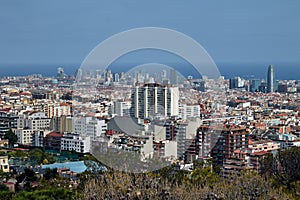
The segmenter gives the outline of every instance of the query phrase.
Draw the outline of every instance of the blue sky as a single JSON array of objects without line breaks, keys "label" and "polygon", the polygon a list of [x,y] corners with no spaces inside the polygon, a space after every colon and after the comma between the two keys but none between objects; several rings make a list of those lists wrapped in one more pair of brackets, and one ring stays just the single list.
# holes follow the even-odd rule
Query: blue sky
[{"label": "blue sky", "polygon": [[300,18],[300,0],[251,0],[246,1],[236,0],[209,0],[204,1],[200,0],[187,1],[177,0],[154,0],[150,1],[134,0],[109,0],[105,1],[93,0],[84,1],[74,0],[53,0],[49,1],[29,0],[2,0],[0,4],[0,70],[3,66],[28,65],[58,65],[73,64],[79,66],[87,54],[99,43],[110,36],[119,32],[138,27],[153,26],[169,28],[182,32],[193,38],[203,46],[217,63],[287,63],[300,64],[300,28],[299,24]]}]

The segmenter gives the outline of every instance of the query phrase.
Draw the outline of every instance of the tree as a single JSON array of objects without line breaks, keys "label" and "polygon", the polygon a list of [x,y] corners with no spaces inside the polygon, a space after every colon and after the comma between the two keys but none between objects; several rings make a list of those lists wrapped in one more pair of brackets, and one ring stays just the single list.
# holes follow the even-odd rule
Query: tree
[{"label": "tree", "polygon": [[8,139],[9,143],[9,147],[12,148],[13,148],[14,144],[18,141],[18,137],[17,136],[12,130],[13,129],[9,129],[5,134],[4,138],[7,139]]},{"label": "tree", "polygon": [[9,191],[9,188],[3,184],[0,184],[0,191]]},{"label": "tree", "polygon": [[13,199],[13,197],[14,193],[10,191],[0,191],[0,195],[1,199],[5,200],[9,200]]},{"label": "tree", "polygon": [[30,157],[31,161],[35,161],[38,164],[50,164],[55,162],[56,161],[55,157],[51,155],[46,153],[44,149],[36,148],[34,149],[32,149],[29,153],[29,159]]},{"label": "tree", "polygon": [[270,175],[282,184],[290,186],[289,185],[293,182],[300,181],[300,173],[299,169],[300,163],[300,148],[296,147],[295,147],[288,149],[279,151],[277,155],[275,157],[271,154],[265,157],[261,162],[262,170],[261,169],[262,173],[263,174],[267,176],[271,176]]},{"label": "tree", "polygon": [[291,148],[279,151],[276,156],[270,155],[265,157],[261,162],[262,169],[261,171],[264,176],[268,179],[272,179],[275,186],[279,188],[285,188],[285,193],[289,193],[294,195],[296,199],[300,199],[300,193],[298,192],[300,187],[300,173],[299,169],[300,163],[300,148],[298,147]]},{"label": "tree", "polygon": [[196,184],[202,186],[200,187],[207,186],[211,186],[218,182],[219,180],[219,176],[213,171],[211,167],[206,167],[202,169],[200,168],[198,168],[193,171],[190,176],[192,182]]},{"label": "tree", "polygon": [[59,175],[57,171],[57,168],[52,169],[48,168],[46,168],[45,171],[44,178],[47,180],[53,179],[58,177]]},{"label": "tree", "polygon": [[38,200],[51,199],[74,199],[75,196],[73,192],[63,188],[51,188],[53,189],[42,190],[38,190],[31,192],[20,192],[15,195],[13,199],[15,200],[34,199]]},{"label": "tree", "polygon": [[[188,177],[192,177],[186,181],[182,181],[174,183],[168,180],[169,177],[159,176],[159,174],[150,172],[148,173],[127,173],[114,171],[110,172],[106,172],[94,178],[84,180],[80,179],[80,186],[78,187],[79,199],[162,199],[242,199],[291,199],[289,195],[283,194],[281,189],[274,189],[269,181],[266,181],[256,173],[249,171],[243,172],[241,176],[232,176],[231,179],[224,179],[218,178],[217,174],[212,171],[210,167],[206,167],[202,169],[198,168]],[[168,167],[163,170],[172,176],[173,172],[179,174],[181,170],[172,169],[172,167]]]},{"label": "tree", "polygon": [[293,182],[300,181],[300,172],[299,168],[300,164],[300,148],[295,147],[282,151],[280,151],[278,155],[279,164],[285,179],[290,182]]},{"label": "tree", "polygon": [[34,148],[36,149],[32,149],[29,153],[29,157],[32,161],[36,161],[37,165],[38,164],[44,163],[43,162],[45,158],[44,152],[40,149],[38,148]]}]

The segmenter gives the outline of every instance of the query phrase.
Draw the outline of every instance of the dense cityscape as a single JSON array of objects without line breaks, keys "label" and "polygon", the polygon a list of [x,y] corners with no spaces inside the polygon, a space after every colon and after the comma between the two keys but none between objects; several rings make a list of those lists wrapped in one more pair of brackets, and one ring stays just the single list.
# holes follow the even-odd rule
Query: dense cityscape
[{"label": "dense cityscape", "polygon": [[299,37],[300,1],[264,0],[241,1],[237,0],[203,0],[189,1],[93,0],[85,1],[67,0],[61,1],[12,0],[0,2],[0,200],[236,200],[300,200],[300,41]]},{"label": "dense cityscape", "polygon": [[[300,82],[296,80],[276,80],[276,68],[271,64],[266,71],[266,80],[251,79],[246,80],[237,76],[228,80],[221,76],[217,79],[193,79],[192,75],[185,79],[172,69],[151,75],[140,70],[132,74],[123,73],[112,73],[109,69],[102,73],[78,69],[75,75],[66,75],[60,66],[55,77],[43,77],[39,75],[12,77],[2,77],[0,81],[1,87],[0,117],[1,151],[1,184],[12,192],[31,191],[45,186],[44,178],[62,177],[53,182],[73,192],[84,183],[81,174],[91,172],[105,173],[111,170],[131,173],[156,172],[169,167],[192,175],[199,164],[203,167],[214,167],[216,177],[224,179],[240,175],[249,171],[265,176],[277,173],[281,174],[288,168],[286,164],[297,169],[299,161],[299,149],[287,159],[296,159],[286,163],[279,159],[277,167],[267,163],[266,159],[274,159],[283,152],[292,150],[300,146],[300,96]],[[297,179],[298,173],[296,169],[292,177]],[[292,176],[289,171],[283,177]],[[214,194],[217,200],[220,194]]]}]

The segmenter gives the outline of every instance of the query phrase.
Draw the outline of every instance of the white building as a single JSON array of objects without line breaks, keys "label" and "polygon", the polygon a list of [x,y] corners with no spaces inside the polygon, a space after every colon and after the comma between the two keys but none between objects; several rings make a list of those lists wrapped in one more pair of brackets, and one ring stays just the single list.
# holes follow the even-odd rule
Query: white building
[{"label": "white building", "polygon": [[74,150],[77,152],[82,153],[87,153],[90,151],[91,143],[91,138],[89,137],[83,137],[77,134],[69,133],[66,134],[65,133],[61,139],[61,150],[71,151]]},{"label": "white building", "polygon": [[168,160],[175,160],[178,158],[177,147],[178,145],[176,141],[163,140],[161,141],[154,141],[153,147],[154,149],[154,155],[155,157],[164,158]]},{"label": "white building", "polygon": [[32,143],[32,135],[33,131],[30,129],[27,128],[23,129],[14,129],[14,133],[15,133],[18,139],[17,143],[27,145],[31,145]]},{"label": "white building", "polygon": [[119,100],[114,102],[114,109],[113,114],[120,116],[130,116],[130,114],[131,102],[129,101],[119,101]]},{"label": "white building", "polygon": [[47,118],[44,112],[30,111],[25,111],[24,113],[19,115],[19,119],[17,121],[17,128],[19,129],[28,128],[32,130],[40,130],[49,129],[51,120],[50,118]]},{"label": "white building", "polygon": [[65,116],[70,116],[71,114],[71,106],[69,104],[65,103],[53,103],[51,104],[45,104],[44,111],[47,117],[49,118]]},{"label": "white building", "polygon": [[179,158],[176,156],[178,156],[177,153],[177,147],[178,145],[176,141],[166,141],[165,146],[165,158],[169,158],[170,160],[175,159]]},{"label": "white building", "polygon": [[8,156],[0,156],[0,170],[2,170],[4,172],[9,172],[10,168],[9,170]]},{"label": "white building", "polygon": [[179,107],[179,116],[184,120],[188,119],[189,118],[200,117],[201,109],[200,105],[194,105],[180,104]]},{"label": "white building", "polygon": [[42,130],[49,129],[50,125],[51,119],[47,118],[42,118],[44,119],[29,119],[29,128],[33,130]]},{"label": "white building", "polygon": [[107,125],[104,119],[100,119],[93,117],[74,117],[73,120],[74,120],[74,124],[73,128],[74,128],[73,132],[80,135],[81,136],[85,137],[90,136],[92,140],[95,140],[102,135],[106,133],[107,127]]},{"label": "white building", "polygon": [[132,106],[131,115],[137,118],[146,119],[144,118],[154,117],[155,115],[168,116],[173,116],[179,114],[178,101],[179,103],[179,91],[178,87],[165,86],[155,83],[147,83],[147,84],[135,86],[132,93]]}]

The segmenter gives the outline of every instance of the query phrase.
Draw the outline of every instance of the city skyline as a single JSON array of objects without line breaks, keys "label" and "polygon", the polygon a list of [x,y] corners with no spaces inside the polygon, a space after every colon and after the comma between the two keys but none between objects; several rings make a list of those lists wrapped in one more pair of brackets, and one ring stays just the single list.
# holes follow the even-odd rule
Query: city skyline
[{"label": "city skyline", "polygon": [[[75,75],[78,68],[73,65],[68,65],[64,66],[62,65],[42,67],[38,66],[22,66],[24,65],[17,66],[13,66],[7,65],[10,67],[6,67],[1,70],[0,77],[19,76],[26,76],[36,74],[40,74],[46,77],[52,77],[56,76],[57,68],[62,67],[67,75]],[[224,66],[218,67],[222,77],[223,75],[226,79],[233,78],[239,76],[246,79],[251,79],[255,78],[263,80],[267,80],[267,68],[270,64],[265,65],[259,64],[252,65],[250,62],[249,64],[232,64],[234,65],[229,64]],[[284,65],[273,65],[276,69],[276,80],[300,80],[298,75],[300,68],[296,65],[290,65],[287,67]],[[192,66],[188,64],[188,70],[182,73],[186,77],[193,76],[194,70]],[[126,72],[126,67],[120,67],[114,68],[108,68],[114,72],[112,73],[118,73],[125,72],[121,70],[125,68]],[[247,66],[246,69],[237,66]],[[178,66],[184,66],[179,64],[178,63],[177,70]],[[181,73],[181,69],[177,71]],[[129,68],[127,66],[127,71]],[[132,66],[136,66],[136,64]]]},{"label": "city skyline", "polygon": [[[295,77],[291,78],[280,67],[290,70],[290,75],[299,74],[299,29],[296,25],[299,18],[299,13],[296,8],[300,6],[298,2],[283,3],[279,1],[253,1],[242,4],[234,0],[225,3],[214,1],[199,1],[188,4],[178,1],[172,1],[172,7],[166,2],[160,2],[159,7],[154,4],[144,3],[134,1],[125,5],[120,2],[94,2],[94,7],[78,2],[66,2],[54,1],[46,6],[30,0],[23,7],[14,6],[17,1],[4,2],[0,9],[0,18],[5,19],[5,23],[1,23],[0,45],[0,69],[8,68],[15,72],[25,71],[31,67],[30,71],[40,71],[40,68],[47,68],[51,65],[55,68],[59,66],[67,67],[69,65],[74,67],[72,71],[76,70],[89,52],[100,42],[112,35],[131,28],[150,26],[165,27],[180,31],[193,38],[205,48],[215,61],[225,76],[238,69],[242,68],[246,71],[245,75],[251,75],[251,64],[256,72],[259,65],[263,67],[273,63],[282,73],[277,74],[286,74],[286,79],[296,79]],[[135,52],[120,59],[119,64],[125,64],[134,59],[139,64],[149,60],[161,63],[178,62],[178,57],[160,52],[144,51],[146,52]],[[86,15],[75,15],[83,9],[90,9]],[[117,11],[113,15],[108,15],[105,8]],[[180,15],[187,8],[190,12]],[[144,16],[141,20],[135,17],[140,15]],[[36,7],[35,12],[27,12]],[[154,17],[152,10],[157,11]],[[215,12],[208,12],[211,8]],[[75,12],[63,12],[69,10]],[[101,26],[94,22],[98,21]]]}]

